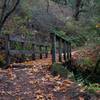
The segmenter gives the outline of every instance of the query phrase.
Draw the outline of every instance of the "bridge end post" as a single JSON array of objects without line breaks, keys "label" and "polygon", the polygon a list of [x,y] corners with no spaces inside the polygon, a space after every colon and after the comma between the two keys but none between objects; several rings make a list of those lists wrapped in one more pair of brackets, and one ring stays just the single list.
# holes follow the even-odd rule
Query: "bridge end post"
[{"label": "bridge end post", "polygon": [[56,61],[56,37],[55,33],[51,33],[51,37],[52,45],[52,63],[54,64]]}]

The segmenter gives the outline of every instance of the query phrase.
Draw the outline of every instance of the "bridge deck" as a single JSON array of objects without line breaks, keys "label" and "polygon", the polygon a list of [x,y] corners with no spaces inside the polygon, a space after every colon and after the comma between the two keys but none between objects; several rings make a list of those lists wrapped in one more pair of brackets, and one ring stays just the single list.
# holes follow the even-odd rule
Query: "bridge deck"
[{"label": "bridge deck", "polygon": [[[76,85],[76,84],[71,81],[70,81],[67,79],[62,78],[58,76],[55,77],[51,75],[50,71],[48,69],[52,62],[51,63],[51,58],[47,59],[32,61],[22,63],[28,66],[24,68],[22,68],[19,63],[19,67],[17,68],[12,68],[10,67],[6,70],[0,70],[0,100],[34,100],[78,100],[81,95],[85,93],[81,92],[80,91],[80,87]],[[83,95],[83,98],[85,98],[85,95]],[[31,68],[30,66],[31,64]]]}]

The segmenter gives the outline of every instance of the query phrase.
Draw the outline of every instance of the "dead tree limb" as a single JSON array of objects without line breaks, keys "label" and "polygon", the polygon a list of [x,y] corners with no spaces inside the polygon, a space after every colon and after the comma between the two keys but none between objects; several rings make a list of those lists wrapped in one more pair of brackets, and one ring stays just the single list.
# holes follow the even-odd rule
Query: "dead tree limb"
[{"label": "dead tree limb", "polygon": [[3,4],[2,5],[1,11],[0,24],[0,32],[1,32],[4,24],[9,16],[14,12],[18,5],[20,1],[21,0],[15,0],[14,3],[15,1],[15,5],[13,2],[11,6],[12,6],[9,10],[8,12],[8,8],[10,1],[11,0],[4,0]]}]

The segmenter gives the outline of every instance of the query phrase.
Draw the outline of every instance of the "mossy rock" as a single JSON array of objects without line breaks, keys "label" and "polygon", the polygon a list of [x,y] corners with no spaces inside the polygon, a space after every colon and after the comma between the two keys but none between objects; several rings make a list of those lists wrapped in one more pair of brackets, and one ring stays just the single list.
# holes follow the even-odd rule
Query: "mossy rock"
[{"label": "mossy rock", "polygon": [[58,64],[56,63],[52,65],[51,70],[52,74],[55,75],[59,75],[63,77],[68,78],[72,80],[74,80],[74,76],[73,73],[69,72],[67,68],[66,66],[65,68],[62,64]]},{"label": "mossy rock", "polygon": [[63,68],[65,67],[61,65],[63,64],[60,64],[54,63],[52,66],[51,70],[52,74],[56,76],[57,75],[59,74],[60,75],[64,77],[67,77],[68,72],[66,68]]},{"label": "mossy rock", "polygon": [[3,68],[5,66],[6,62],[5,60],[1,61],[3,60],[0,60],[0,68]]},{"label": "mossy rock", "polygon": [[0,62],[0,66],[3,66],[4,63],[1,61]]}]

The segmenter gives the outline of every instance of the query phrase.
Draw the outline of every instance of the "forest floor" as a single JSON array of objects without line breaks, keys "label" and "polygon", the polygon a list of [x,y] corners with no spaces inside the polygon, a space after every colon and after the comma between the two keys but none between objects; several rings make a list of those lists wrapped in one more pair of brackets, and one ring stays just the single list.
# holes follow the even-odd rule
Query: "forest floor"
[{"label": "forest floor", "polygon": [[84,92],[84,88],[78,85],[74,82],[73,82],[68,79],[61,78],[59,75],[54,77],[50,72],[49,68],[51,65],[51,59],[42,59],[44,60],[29,61],[22,64],[17,65],[13,67],[12,65],[6,70],[1,70],[0,68],[0,100],[98,100],[100,99],[96,96],[92,94],[88,93],[85,90]]}]

